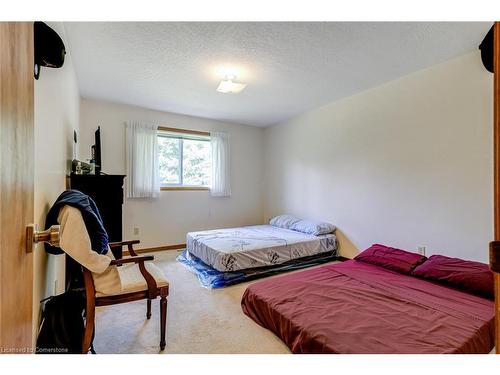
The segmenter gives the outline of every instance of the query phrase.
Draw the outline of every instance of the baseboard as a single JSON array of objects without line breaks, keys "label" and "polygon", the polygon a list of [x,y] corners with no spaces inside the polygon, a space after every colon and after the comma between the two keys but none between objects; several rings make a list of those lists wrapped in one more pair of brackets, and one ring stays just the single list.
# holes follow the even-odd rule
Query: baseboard
[{"label": "baseboard", "polygon": [[[182,244],[168,245],[156,247],[144,248],[138,249],[134,249],[134,250],[137,254],[155,252],[161,251],[176,250],[187,248],[185,243]],[[122,252],[124,256],[130,255],[130,254],[127,249],[126,251]]]}]

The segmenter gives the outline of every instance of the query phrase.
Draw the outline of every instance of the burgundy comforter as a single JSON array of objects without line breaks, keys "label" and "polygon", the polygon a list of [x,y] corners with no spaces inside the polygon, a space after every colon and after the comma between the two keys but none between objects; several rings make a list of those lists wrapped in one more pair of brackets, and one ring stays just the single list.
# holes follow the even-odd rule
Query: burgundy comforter
[{"label": "burgundy comforter", "polygon": [[293,353],[489,353],[494,345],[494,302],[486,299],[423,280],[357,261],[352,260],[342,263],[332,264],[255,283],[247,288],[242,299],[242,308],[245,314],[280,337]]}]

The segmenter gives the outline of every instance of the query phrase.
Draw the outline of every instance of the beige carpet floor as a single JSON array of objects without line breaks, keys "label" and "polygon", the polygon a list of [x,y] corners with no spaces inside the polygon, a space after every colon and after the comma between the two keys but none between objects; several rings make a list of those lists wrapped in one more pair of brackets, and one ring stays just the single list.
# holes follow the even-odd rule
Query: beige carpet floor
[{"label": "beige carpet floor", "polygon": [[[240,305],[241,297],[249,282],[221,289],[208,289],[201,287],[195,275],[175,260],[178,251],[154,252],[155,264],[162,268],[170,283],[170,295],[168,301],[167,334],[167,345],[164,353],[291,353],[282,341],[269,331],[259,326],[243,314]],[[146,301],[140,301],[102,308],[98,308],[96,316],[96,333],[94,344],[97,353],[159,353],[159,298],[152,303],[152,318],[146,321]]]},{"label": "beige carpet floor", "polygon": [[[215,353],[223,354],[232,353],[244,354],[249,353],[271,354],[276,353],[291,353],[282,341],[269,331],[259,326],[243,313],[240,306],[241,297],[245,289],[251,282],[220,289],[208,289],[201,287],[195,275],[175,260],[178,251],[154,252],[156,265],[162,268],[170,283],[170,294],[168,302],[167,339],[166,354]],[[94,344],[97,353],[159,353],[159,299],[152,303],[152,318],[146,321],[146,301],[140,301],[102,308],[98,308],[96,319],[96,333]]]}]

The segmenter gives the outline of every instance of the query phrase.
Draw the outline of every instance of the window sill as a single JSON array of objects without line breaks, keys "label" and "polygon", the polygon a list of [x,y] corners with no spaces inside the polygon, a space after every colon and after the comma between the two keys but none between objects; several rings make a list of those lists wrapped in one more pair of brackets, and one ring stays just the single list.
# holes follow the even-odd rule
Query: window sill
[{"label": "window sill", "polygon": [[159,189],[162,191],[208,191],[211,189],[208,187],[198,187],[178,186],[163,186]]}]

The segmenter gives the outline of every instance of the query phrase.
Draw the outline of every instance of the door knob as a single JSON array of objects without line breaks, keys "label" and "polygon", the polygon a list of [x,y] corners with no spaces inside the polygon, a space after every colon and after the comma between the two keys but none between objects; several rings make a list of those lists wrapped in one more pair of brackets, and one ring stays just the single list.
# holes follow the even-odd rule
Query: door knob
[{"label": "door knob", "polygon": [[53,225],[45,231],[38,231],[37,224],[29,224],[26,228],[26,252],[31,253],[35,244],[42,242],[48,243],[52,246],[59,247],[60,239],[60,225]]}]

